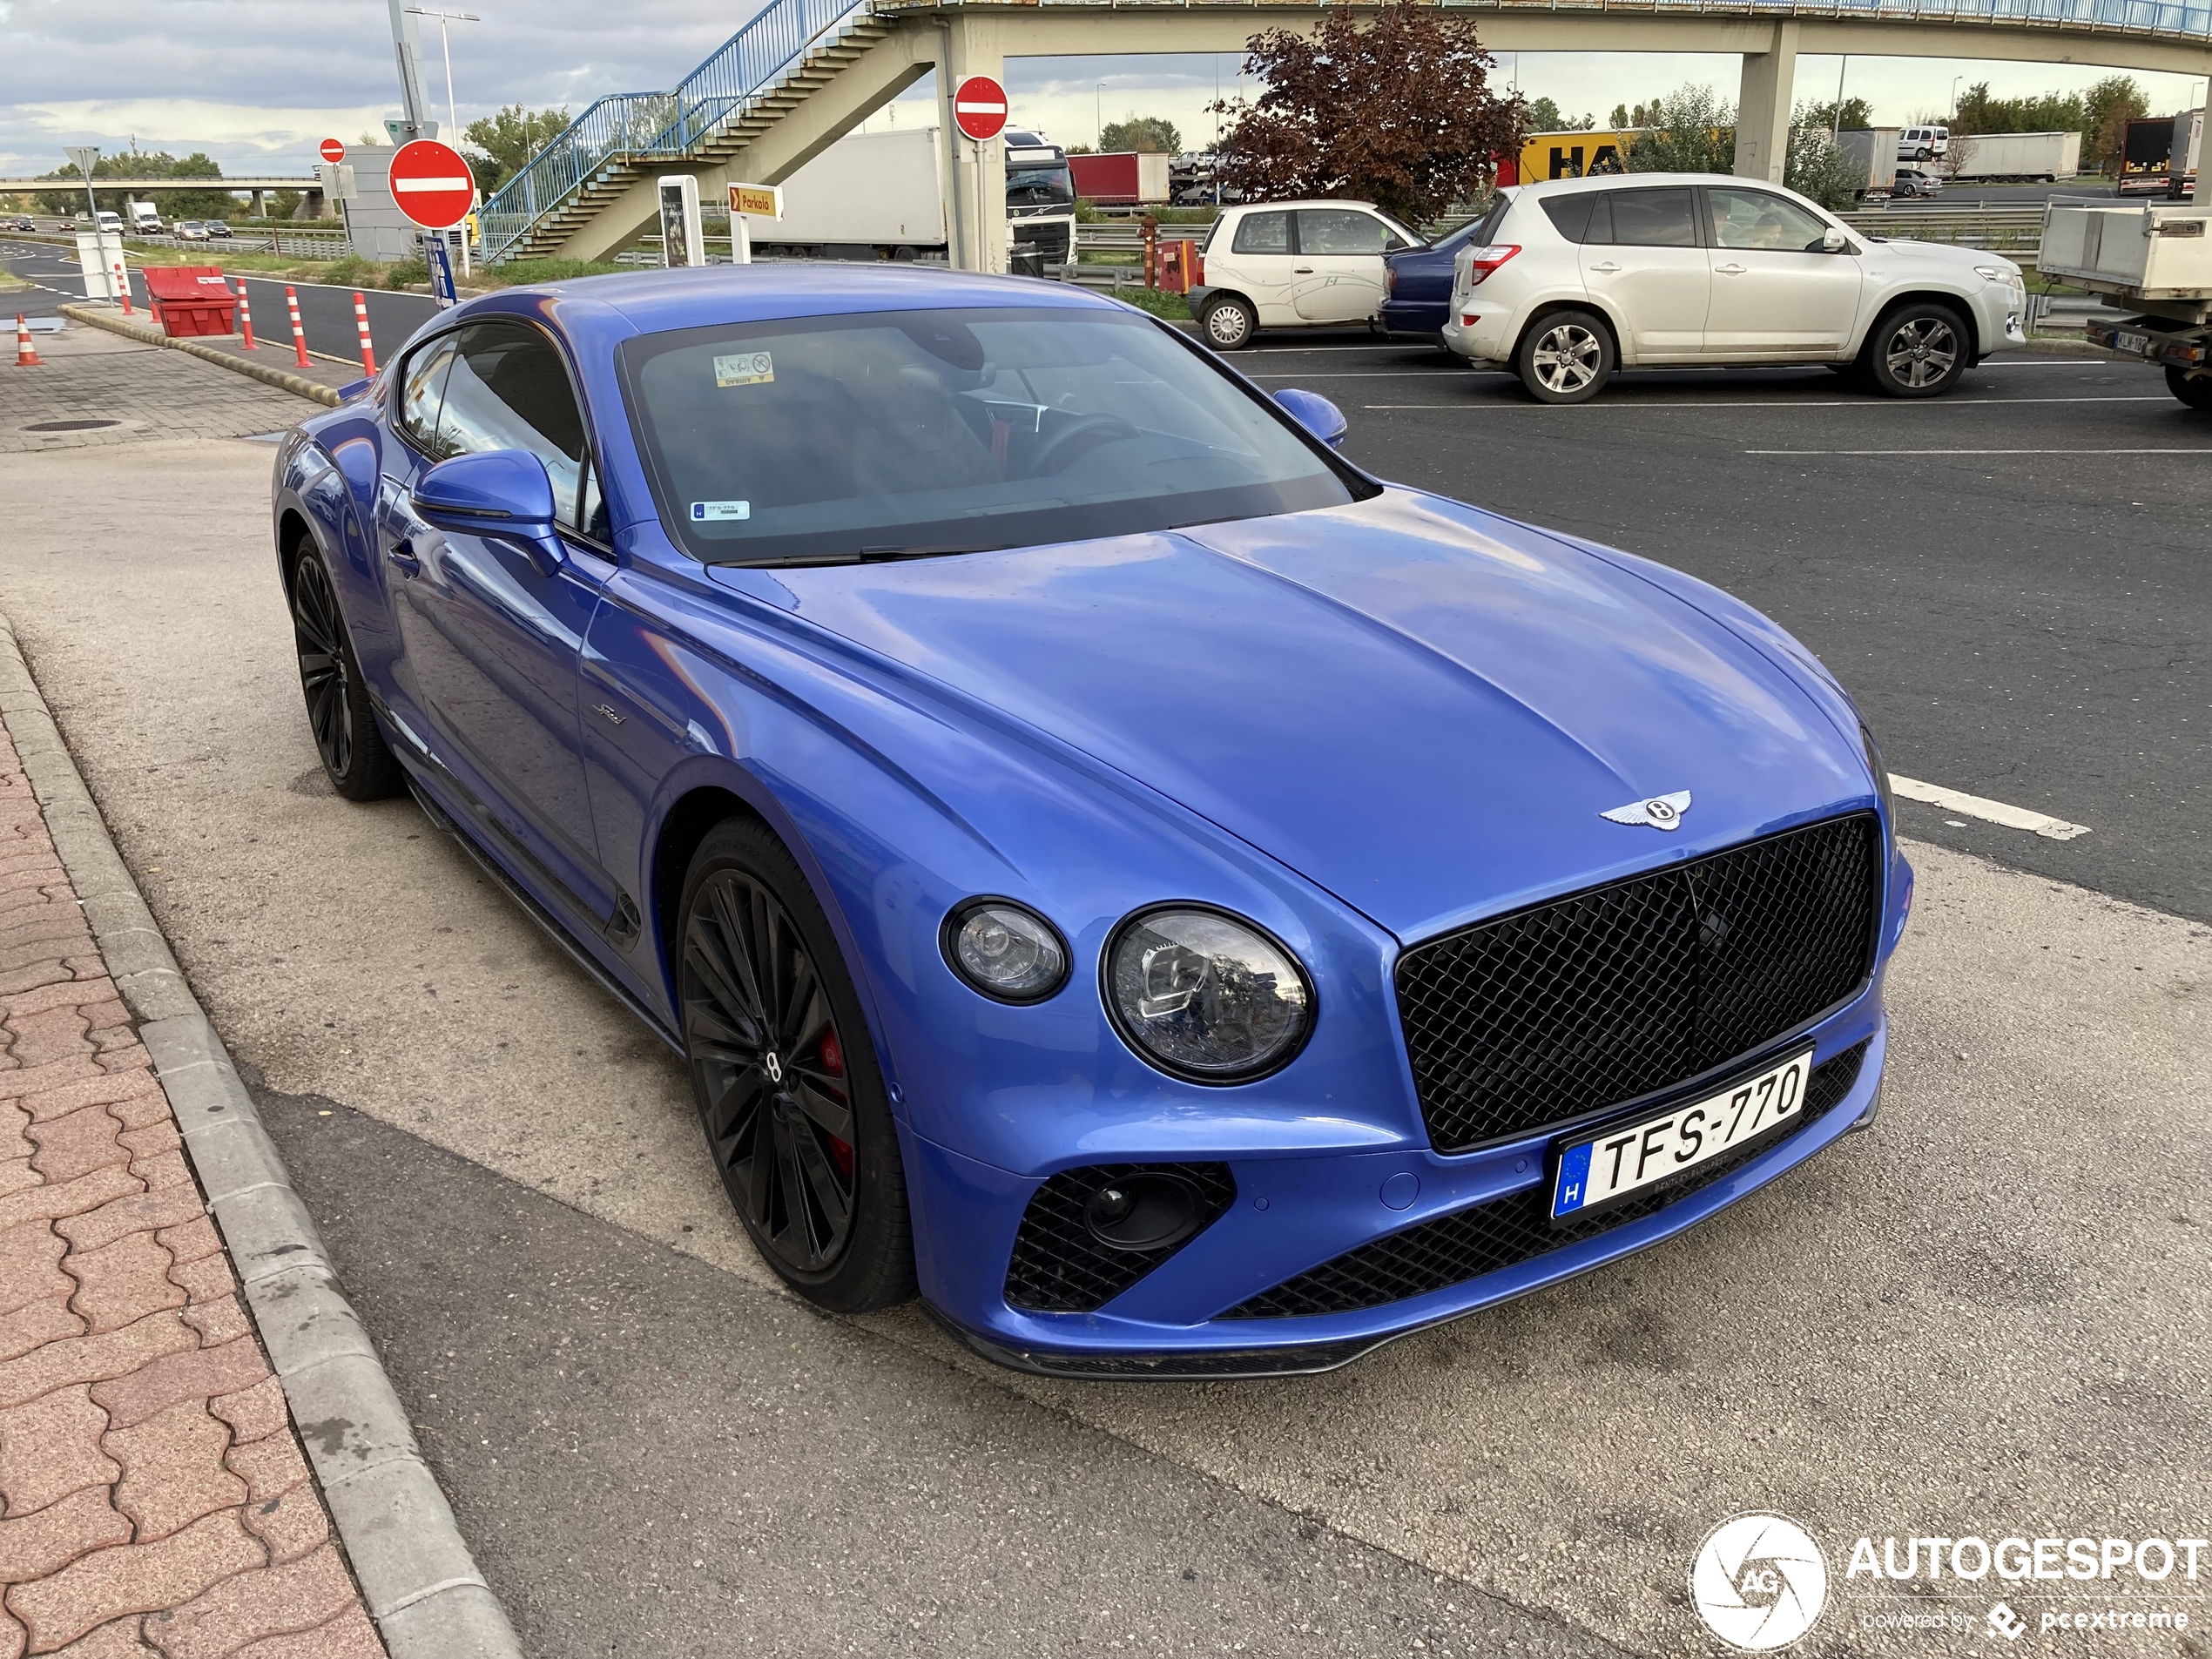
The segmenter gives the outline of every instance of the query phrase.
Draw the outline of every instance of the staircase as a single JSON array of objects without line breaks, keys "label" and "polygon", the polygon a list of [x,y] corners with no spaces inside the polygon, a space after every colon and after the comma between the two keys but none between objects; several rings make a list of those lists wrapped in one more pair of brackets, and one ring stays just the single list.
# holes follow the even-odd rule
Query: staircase
[{"label": "staircase", "polygon": [[617,198],[651,174],[720,162],[738,152],[892,30],[893,21],[876,15],[873,0],[774,0],[671,91],[618,94],[595,102],[484,203],[478,215],[484,260],[502,262],[550,255]]}]

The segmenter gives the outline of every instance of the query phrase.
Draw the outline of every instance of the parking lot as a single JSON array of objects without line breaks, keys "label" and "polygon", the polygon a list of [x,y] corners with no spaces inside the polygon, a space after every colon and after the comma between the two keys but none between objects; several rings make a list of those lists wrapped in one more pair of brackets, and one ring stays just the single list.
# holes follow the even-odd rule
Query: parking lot
[{"label": "parking lot", "polygon": [[[1631,373],[1591,405],[1548,408],[1426,347],[1346,336],[1268,341],[1235,361],[1267,387],[1308,386],[1345,408],[1352,457],[1381,475],[1682,567],[1764,608],[1821,655],[1862,704],[1899,773],[2088,827],[2062,841],[1903,801],[1921,899],[1891,978],[1892,1069],[1878,1125],[1669,1246],[1312,1379],[1143,1386],[1050,1384],[983,1367],[913,1310],[828,1321],[776,1291],[732,1217],[701,1142],[682,1070],[402,801],[355,808],[330,794],[308,738],[266,530],[268,447],[230,438],[11,456],[0,470],[0,595],[89,783],[208,1011],[245,1066],[489,1577],[535,1655],[1076,1651],[1308,1653],[1710,1652],[1683,1593],[1698,1538],[1733,1510],[1770,1507],[1804,1521],[1841,1565],[1858,1536],[2202,1534],[2212,1408],[2206,1368],[2204,1050],[2212,962],[2212,845],[2205,833],[2212,429],[2146,371],[2054,348],[1995,357],[1936,402],[1873,399],[1821,371]],[[1963,1648],[1865,1621],[1948,1602],[1840,1579],[1820,1653],[1932,1653]],[[2087,1635],[2041,1638],[2038,1651],[2147,1651]],[[2212,1619],[2203,1585],[2175,1582],[2164,1603]],[[2027,1583],[2005,1592],[2030,1617],[2052,1597]],[[1980,1585],[1954,1604],[1978,1623],[1993,1596]]]}]

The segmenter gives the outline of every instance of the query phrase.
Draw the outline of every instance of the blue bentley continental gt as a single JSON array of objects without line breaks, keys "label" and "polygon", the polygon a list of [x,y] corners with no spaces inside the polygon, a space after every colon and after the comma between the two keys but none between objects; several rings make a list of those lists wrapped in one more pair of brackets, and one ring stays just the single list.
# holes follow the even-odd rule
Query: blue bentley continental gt
[{"label": "blue bentley continental gt", "polygon": [[849,1312],[919,1295],[958,1337],[1002,1364],[1075,1377],[1216,1377],[1309,1372],[1633,1252],[1705,1219],[1874,1118],[1886,1042],[1880,982],[1911,899],[1875,744],[1838,684],[1786,632],[1726,595],[1662,566],[1373,477],[1339,455],[1344,418],[1311,393],[1263,394],[1185,334],[1080,289],[909,267],[745,267],[618,275],[491,293],[439,314],[374,381],[288,435],[275,469],[273,525],[312,732],[332,783],[355,801],[408,791],[688,1065],[708,1151],[761,1256],[802,1296]]}]

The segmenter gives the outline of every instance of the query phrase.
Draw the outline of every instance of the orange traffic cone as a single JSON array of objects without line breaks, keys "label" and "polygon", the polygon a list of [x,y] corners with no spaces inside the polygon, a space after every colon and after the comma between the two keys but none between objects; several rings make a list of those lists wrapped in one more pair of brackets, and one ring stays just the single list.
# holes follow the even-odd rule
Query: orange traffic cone
[{"label": "orange traffic cone", "polygon": [[36,352],[24,314],[19,313],[17,320],[17,368],[43,366],[43,361]]}]

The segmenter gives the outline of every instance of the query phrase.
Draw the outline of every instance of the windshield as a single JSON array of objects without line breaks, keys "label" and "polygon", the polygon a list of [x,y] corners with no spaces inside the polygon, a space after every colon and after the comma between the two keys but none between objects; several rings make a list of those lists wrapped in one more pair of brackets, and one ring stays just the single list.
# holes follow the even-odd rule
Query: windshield
[{"label": "windshield", "polygon": [[691,554],[709,564],[838,562],[1089,539],[1343,504],[1372,489],[1330,462],[1264,400],[1150,321],[1138,317],[1044,307],[874,313],[693,329],[630,340],[621,363],[665,520]]},{"label": "windshield", "polygon": [[1007,201],[1009,206],[1036,206],[1074,202],[1075,195],[1070,169],[1063,161],[1039,166],[1009,166],[1007,172]]}]

